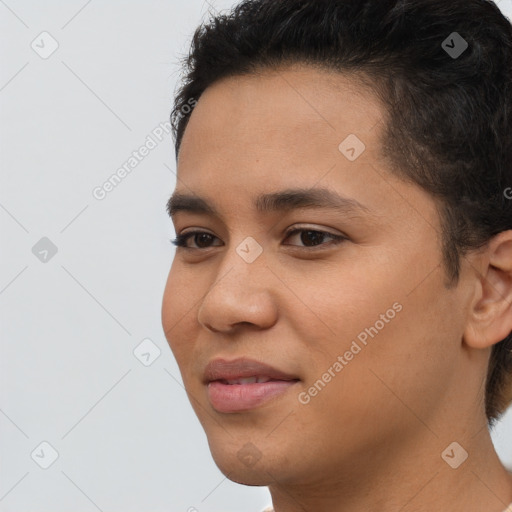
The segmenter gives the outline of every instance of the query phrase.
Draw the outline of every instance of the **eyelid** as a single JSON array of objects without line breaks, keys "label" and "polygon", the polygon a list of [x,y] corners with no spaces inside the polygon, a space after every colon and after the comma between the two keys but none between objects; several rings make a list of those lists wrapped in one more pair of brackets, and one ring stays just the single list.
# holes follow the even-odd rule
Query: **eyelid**
[{"label": "eyelid", "polygon": [[304,224],[296,224],[287,229],[284,234],[287,236],[297,231],[310,231],[323,233],[335,237],[342,237],[348,239],[348,236],[342,232],[334,233],[327,229],[329,228],[319,227],[315,227],[314,225]]}]

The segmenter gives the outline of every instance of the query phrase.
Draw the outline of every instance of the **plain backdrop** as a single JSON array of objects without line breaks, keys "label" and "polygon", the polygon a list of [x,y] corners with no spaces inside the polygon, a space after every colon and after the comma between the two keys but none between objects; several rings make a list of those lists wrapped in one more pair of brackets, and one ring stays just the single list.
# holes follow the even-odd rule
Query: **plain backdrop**
[{"label": "plain backdrop", "polygon": [[[168,119],[179,75],[179,58],[187,51],[193,31],[210,10],[221,11],[235,4],[231,1],[175,0],[126,1],[116,0],[28,1],[0,0],[1,65],[0,69],[1,157],[0,212],[1,247],[0,294],[1,321],[0,374],[0,512],[138,512],[143,511],[258,512],[271,501],[267,489],[241,486],[227,480],[213,463],[203,431],[186,397],[179,372],[163,333],[160,316],[162,293],[175,250],[169,241],[175,234],[164,207],[175,185],[175,160],[170,134],[161,128]],[[502,461],[512,467],[512,410],[492,434]],[[101,187],[150,137],[156,141],[146,155],[111,191]],[[500,6],[509,17],[512,13],[512,1],[501,0]]]}]

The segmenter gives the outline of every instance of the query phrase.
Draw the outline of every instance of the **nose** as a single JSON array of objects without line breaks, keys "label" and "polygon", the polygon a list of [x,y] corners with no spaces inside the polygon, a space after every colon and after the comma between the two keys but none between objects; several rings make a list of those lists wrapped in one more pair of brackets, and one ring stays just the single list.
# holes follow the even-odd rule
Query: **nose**
[{"label": "nose", "polygon": [[231,333],[243,326],[248,325],[257,329],[267,329],[273,326],[277,320],[278,310],[273,287],[278,285],[278,281],[261,257],[251,263],[244,261],[233,249],[231,254],[227,256],[216,274],[215,280],[203,298],[198,311],[198,320],[201,325],[212,332]]}]

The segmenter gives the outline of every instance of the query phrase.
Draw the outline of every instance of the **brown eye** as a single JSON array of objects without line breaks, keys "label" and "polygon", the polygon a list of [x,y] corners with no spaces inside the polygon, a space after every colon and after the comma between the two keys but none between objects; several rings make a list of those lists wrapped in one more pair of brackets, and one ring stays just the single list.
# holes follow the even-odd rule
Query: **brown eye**
[{"label": "brown eye", "polygon": [[215,238],[211,235],[206,233],[197,233],[194,239],[196,243],[199,247],[207,247],[209,242],[211,242],[212,238]]},{"label": "brown eye", "polygon": [[[347,239],[346,237],[323,231],[309,229],[305,229],[295,228],[287,233],[286,240],[294,235],[300,234],[299,241],[304,244],[304,247],[314,247],[318,246],[329,245],[325,243],[322,243],[326,237],[330,238],[334,244],[339,243],[342,241]],[[294,244],[285,244],[288,245],[296,245]]]},{"label": "brown eye", "polygon": [[[183,234],[177,235],[176,239],[170,241],[178,247],[182,247],[186,249],[202,249],[209,248],[212,240],[218,238],[213,235],[209,233],[205,232],[196,231]],[[189,246],[187,241],[194,236],[194,241],[198,247]]]}]

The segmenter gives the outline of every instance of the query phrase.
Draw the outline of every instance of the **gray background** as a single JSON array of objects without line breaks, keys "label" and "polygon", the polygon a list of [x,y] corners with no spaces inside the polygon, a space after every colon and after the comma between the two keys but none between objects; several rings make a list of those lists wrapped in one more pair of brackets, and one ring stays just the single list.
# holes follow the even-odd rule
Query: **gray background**
[{"label": "gray background", "polygon": [[[0,357],[0,512],[178,511],[219,512],[258,512],[271,501],[267,489],[240,486],[224,478],[211,459],[205,436],[182,388],[179,372],[163,334],[160,317],[161,299],[175,248],[168,242],[175,234],[163,207],[175,185],[175,165],[170,134],[160,127],[168,118],[179,73],[178,59],[187,49],[193,30],[210,9],[220,11],[236,3],[228,0],[104,1],[0,1],[0,35],[2,46],[0,77],[0,147],[2,168],[0,188],[0,229],[2,240],[0,279],[1,346]],[[149,135],[157,143],[117,186],[99,199],[92,194],[147,141]],[[502,460],[512,467],[512,409],[492,434]],[[501,0],[500,7],[511,18],[512,0]]]}]

